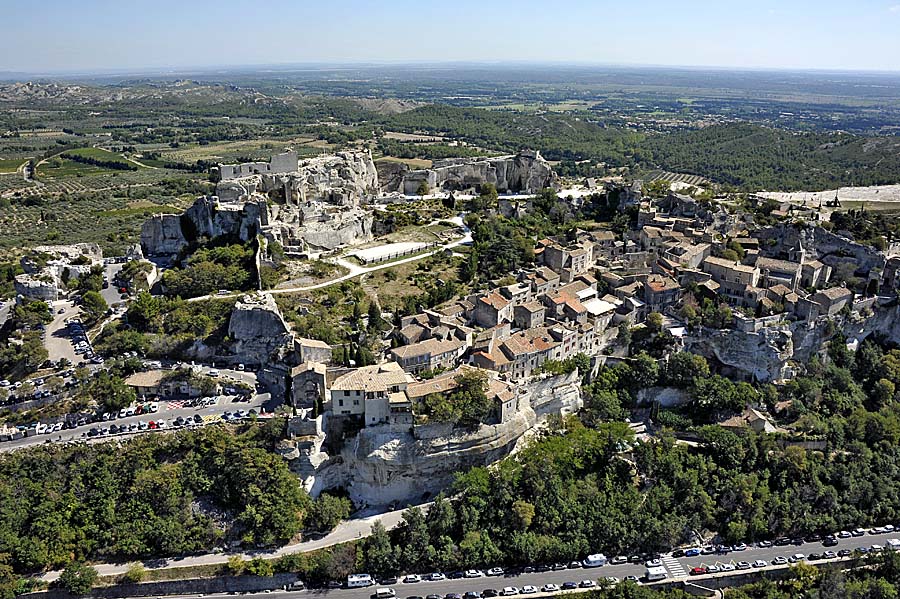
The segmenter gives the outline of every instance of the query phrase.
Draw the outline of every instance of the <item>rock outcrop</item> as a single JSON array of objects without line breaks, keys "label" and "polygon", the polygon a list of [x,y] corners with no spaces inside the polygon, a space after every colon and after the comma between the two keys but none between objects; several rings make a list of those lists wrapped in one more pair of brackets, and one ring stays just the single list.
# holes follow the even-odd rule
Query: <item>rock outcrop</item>
[{"label": "rock outcrop", "polygon": [[341,206],[357,206],[378,192],[378,173],[369,151],[347,151],[299,161],[297,172],[259,176],[258,191],[271,195],[287,203],[302,204],[309,202],[320,202]]},{"label": "rock outcrop", "polygon": [[141,248],[144,254],[150,256],[177,255],[192,242],[202,237],[213,238],[224,236],[231,237],[246,242],[255,238],[269,223],[268,207],[264,198],[254,198],[238,202],[223,202],[216,196],[205,196],[197,199],[182,215],[161,214],[153,216],[143,223],[141,234]]},{"label": "rock outcrop", "polygon": [[465,191],[477,189],[483,184],[492,183],[500,193],[536,193],[545,188],[559,188],[558,178],[548,162],[537,151],[523,151],[515,155],[486,158],[447,159],[436,161],[430,169],[408,171],[403,177],[399,191],[408,195],[416,194],[423,181],[432,190],[456,190]]},{"label": "rock outcrop", "polygon": [[245,296],[234,305],[229,322],[228,335],[232,341],[230,348],[235,362],[257,366],[267,364],[273,355],[293,346],[291,332],[272,296],[268,294],[260,293]]},{"label": "rock outcrop", "polygon": [[[550,414],[568,414],[580,409],[582,405],[578,372],[569,375],[549,376],[532,380],[519,398],[519,410],[504,423],[484,425],[472,430],[453,428],[445,424],[434,424],[414,427],[384,426],[362,428],[353,439],[347,441],[339,455],[322,463],[313,476],[306,477],[305,484],[313,495],[329,488],[345,487],[355,502],[375,505],[423,499],[435,495],[451,483],[456,473],[477,466],[489,465],[509,455],[526,433]],[[316,461],[316,456],[303,456],[292,468],[309,472],[308,462]]]},{"label": "rock outcrop", "polygon": [[811,323],[804,321],[787,322],[776,325],[764,327],[757,331],[724,330],[716,331],[704,329],[702,333],[685,338],[685,349],[719,362],[728,368],[760,381],[766,382],[791,377],[796,369],[824,350],[835,331],[841,331],[848,340],[861,341],[876,332],[894,342],[900,342],[900,306],[888,306],[876,307],[869,317],[856,312],[831,318],[822,316]]}]

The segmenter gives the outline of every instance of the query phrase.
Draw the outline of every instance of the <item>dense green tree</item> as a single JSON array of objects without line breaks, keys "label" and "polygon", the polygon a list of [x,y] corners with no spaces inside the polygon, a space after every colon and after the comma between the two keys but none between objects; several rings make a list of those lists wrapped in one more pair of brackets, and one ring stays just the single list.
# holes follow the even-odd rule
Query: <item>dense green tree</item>
[{"label": "dense green tree", "polygon": [[96,582],[98,577],[96,569],[83,563],[73,561],[68,564],[60,575],[58,582],[59,586],[64,589],[75,595],[85,595],[89,593]]},{"label": "dense green tree", "polygon": [[97,322],[107,311],[110,308],[104,298],[96,291],[88,291],[83,294],[82,299],[82,307],[87,317],[89,322]]}]

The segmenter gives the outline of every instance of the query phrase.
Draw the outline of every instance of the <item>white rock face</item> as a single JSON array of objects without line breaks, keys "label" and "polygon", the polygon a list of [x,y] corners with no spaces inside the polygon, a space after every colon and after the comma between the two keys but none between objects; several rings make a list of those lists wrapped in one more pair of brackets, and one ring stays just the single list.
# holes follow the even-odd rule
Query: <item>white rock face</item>
[{"label": "white rock face", "polygon": [[233,341],[231,348],[237,362],[246,364],[259,365],[268,363],[272,355],[285,347],[290,347],[292,342],[290,330],[271,295],[261,294],[247,295],[235,304],[229,321],[228,334]]},{"label": "white rock face", "polygon": [[364,428],[343,447],[340,456],[323,464],[313,477],[305,481],[312,494],[334,487],[347,488],[353,500],[371,505],[383,505],[393,502],[418,500],[435,495],[451,483],[456,473],[478,466],[489,465],[509,455],[523,436],[550,413],[570,413],[582,407],[578,373],[566,376],[549,377],[529,383],[527,390],[520,398],[520,410],[506,422],[493,425],[483,425],[474,430],[454,429],[442,424],[416,427],[413,433],[409,428],[393,428],[388,425]]},{"label": "white rock face", "polygon": [[370,152],[366,151],[347,151],[299,161],[297,173],[267,174],[259,176],[258,191],[265,193],[278,192],[286,203],[303,204],[310,202],[321,202],[342,206],[357,206],[378,191],[378,174]]},{"label": "white rock face", "polygon": [[425,182],[430,190],[466,190],[488,183],[494,184],[500,193],[536,193],[545,188],[559,188],[558,178],[548,162],[536,151],[524,151],[515,155],[487,158],[446,159],[434,162],[432,168],[428,169],[409,171],[403,175],[400,191],[408,195],[416,194],[421,183]]},{"label": "white rock face", "polygon": [[47,302],[53,302],[57,300],[59,295],[59,287],[54,277],[47,275],[34,275],[25,273],[16,276],[14,282],[16,294],[30,299],[41,300]]}]

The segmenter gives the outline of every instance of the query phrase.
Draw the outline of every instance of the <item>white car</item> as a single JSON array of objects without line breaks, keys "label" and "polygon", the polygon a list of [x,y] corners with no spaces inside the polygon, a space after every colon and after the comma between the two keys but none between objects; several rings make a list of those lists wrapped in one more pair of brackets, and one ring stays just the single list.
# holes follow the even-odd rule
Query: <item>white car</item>
[{"label": "white car", "polygon": [[149,405],[149,410],[151,413],[155,413],[159,411],[159,406],[158,402],[151,402]]},{"label": "white car", "polygon": [[513,596],[519,594],[519,589],[516,587],[509,586],[503,588],[500,592],[500,596]]},{"label": "white car", "polygon": [[723,572],[727,572],[734,571],[736,570],[736,566],[734,564],[730,563],[725,563],[720,566],[720,571]]},{"label": "white car", "polygon": [[487,577],[488,576],[501,576],[505,573],[503,569],[498,567],[495,567],[490,569],[486,572]]},{"label": "white car", "polygon": [[478,578],[483,576],[483,572],[482,572],[478,570],[466,570],[464,573],[465,578]]},{"label": "white car", "polygon": [[417,583],[421,582],[421,578],[419,575],[415,574],[411,574],[404,577],[403,580],[404,583]]},{"label": "white car", "polygon": [[542,592],[556,592],[560,590],[560,588],[557,584],[549,583],[544,585],[541,589]]},{"label": "white car", "polygon": [[157,425],[159,429],[166,429],[168,425],[167,424],[166,420],[162,419],[161,419],[157,421]]},{"label": "white car", "polygon": [[752,563],[753,568],[764,568],[768,566],[768,563],[764,560],[757,560]]},{"label": "white car", "polygon": [[796,563],[802,561],[806,559],[805,555],[801,553],[798,553],[791,556],[788,561],[791,563]]},{"label": "white car", "polygon": [[582,588],[592,588],[596,586],[596,582],[593,580],[589,579],[585,579],[580,582],[579,585]]},{"label": "white car", "polygon": [[439,572],[435,572],[428,575],[428,580],[433,581],[442,581],[446,579],[445,575]]},{"label": "white car", "polygon": [[521,592],[523,594],[533,594],[538,592],[538,588],[532,585],[526,585],[522,587]]}]

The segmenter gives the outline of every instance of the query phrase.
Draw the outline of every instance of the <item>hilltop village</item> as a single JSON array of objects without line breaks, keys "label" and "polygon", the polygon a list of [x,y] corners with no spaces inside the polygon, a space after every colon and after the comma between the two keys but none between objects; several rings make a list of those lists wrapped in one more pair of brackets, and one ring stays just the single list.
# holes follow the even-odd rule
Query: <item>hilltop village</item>
[{"label": "hilltop village", "polygon": [[[265,289],[261,280],[238,294],[228,288],[190,302],[207,302],[234,296],[225,337],[214,346],[194,343],[191,356],[227,368],[255,371],[258,388],[290,411],[279,451],[313,494],[341,487],[360,505],[426,499],[450,483],[455,472],[491,463],[511,453],[538,426],[584,408],[584,386],[599,370],[621,363],[664,371],[673,356],[700,356],[700,374],[721,373],[735,380],[784,385],[836,342],[856,347],[872,333],[900,339],[896,308],[900,246],[886,242],[879,247],[854,241],[851,233],[823,225],[832,204],[794,204],[752,195],[739,204],[732,198],[700,198],[636,181],[581,181],[569,190],[536,151],[489,159],[452,159],[428,169],[379,172],[367,151],[357,151],[300,160],[290,151],[267,162],[217,166],[216,195],[199,198],[185,213],[153,216],[144,225],[140,244],[129,251],[130,288],[149,297],[168,293],[165,272],[201,240],[228,239],[254,247],[249,269],[257,273],[284,260],[338,262],[355,252],[369,268],[390,267],[391,261],[453,256],[479,242],[484,219],[569,214],[595,209],[626,216],[616,226],[570,227],[558,235],[528,239],[527,259],[513,269],[407,313],[384,312],[372,300],[368,314],[355,316],[355,340],[333,345],[291,325],[275,300],[284,289]],[[47,247],[36,250],[15,283],[21,298],[55,302],[76,277],[88,274],[103,260],[94,247]],[[378,222],[389,208],[421,202],[423,197],[454,206],[456,214],[441,242],[428,244],[376,243]],[[653,434],[659,423],[654,414],[692,401],[672,374],[649,381],[639,390],[630,425],[638,436]],[[722,426],[776,431],[778,413],[753,398],[714,411]],[[201,391],[170,385],[171,375],[150,368],[126,380],[143,398]],[[124,305],[111,318],[133,315]],[[364,360],[358,346],[375,349]]]}]

